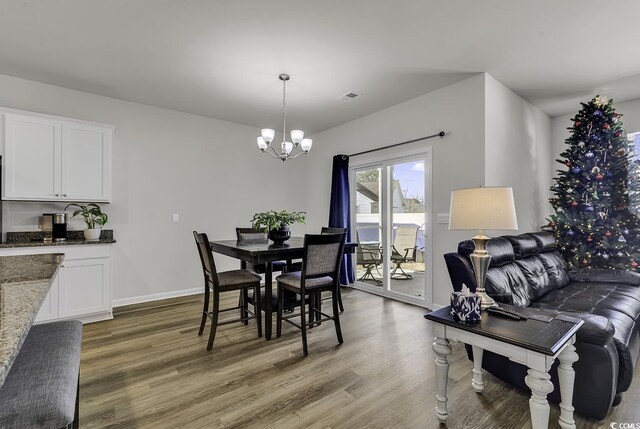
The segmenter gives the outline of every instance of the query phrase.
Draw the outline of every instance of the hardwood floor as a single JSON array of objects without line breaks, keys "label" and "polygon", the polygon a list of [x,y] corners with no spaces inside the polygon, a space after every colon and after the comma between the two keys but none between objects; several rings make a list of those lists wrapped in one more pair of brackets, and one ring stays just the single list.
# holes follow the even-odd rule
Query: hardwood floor
[{"label": "hardwood floor", "polygon": [[[253,320],[248,326],[233,324],[219,327],[212,353],[205,351],[209,324],[203,336],[197,336],[202,303],[199,296],[120,308],[114,320],[85,325],[81,369],[80,423],[82,428],[278,428],[316,427],[323,428],[434,428],[439,426],[435,413],[435,375],[430,328],[423,316],[426,310],[354,290],[342,293],[346,310],[341,317],[345,343],[339,347],[332,323],[325,323],[309,331],[309,357],[303,357],[299,330],[284,323],[282,337],[269,342],[257,338]],[[528,393],[516,389],[487,374],[485,392],[477,394],[471,389],[472,367],[459,343],[450,357],[448,425],[442,428],[529,428]],[[611,422],[640,422],[640,383],[637,376],[634,383],[608,419],[597,422],[576,417],[578,428],[609,428]],[[558,407],[552,403],[550,428],[557,427]],[[225,297],[227,307],[237,303],[237,293]]]}]

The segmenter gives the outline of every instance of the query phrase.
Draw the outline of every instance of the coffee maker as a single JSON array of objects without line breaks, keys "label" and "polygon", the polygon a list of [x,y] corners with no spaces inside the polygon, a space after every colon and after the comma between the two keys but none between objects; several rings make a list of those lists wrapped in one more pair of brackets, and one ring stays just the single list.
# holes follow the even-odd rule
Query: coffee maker
[{"label": "coffee maker", "polygon": [[58,242],[63,242],[66,240],[67,232],[67,225],[68,217],[67,213],[46,213],[39,217],[39,228],[43,233],[43,238],[45,243]]}]

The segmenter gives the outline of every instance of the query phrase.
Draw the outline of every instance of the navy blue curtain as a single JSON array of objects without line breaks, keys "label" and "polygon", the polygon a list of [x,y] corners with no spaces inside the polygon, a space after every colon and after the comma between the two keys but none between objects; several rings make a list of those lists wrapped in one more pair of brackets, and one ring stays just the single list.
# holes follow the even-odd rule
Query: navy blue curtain
[{"label": "navy blue curtain", "polygon": [[[346,155],[337,155],[333,157],[333,164],[331,194],[329,218],[328,227],[335,227],[346,228],[346,241],[351,242],[350,205],[349,172],[348,173],[349,157]],[[355,282],[355,275],[352,262],[352,254],[345,254],[342,264],[340,278],[341,284],[350,284]]]}]

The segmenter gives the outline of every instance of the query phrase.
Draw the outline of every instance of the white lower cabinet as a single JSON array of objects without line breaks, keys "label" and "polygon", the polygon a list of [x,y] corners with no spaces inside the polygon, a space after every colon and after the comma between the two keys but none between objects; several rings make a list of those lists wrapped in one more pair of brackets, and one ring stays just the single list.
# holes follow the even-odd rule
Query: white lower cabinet
[{"label": "white lower cabinet", "polygon": [[45,246],[41,247],[0,249],[0,256],[53,253],[65,253],[65,258],[35,320],[37,323],[61,319],[76,319],[88,323],[112,318],[111,248],[110,244],[94,245]]}]

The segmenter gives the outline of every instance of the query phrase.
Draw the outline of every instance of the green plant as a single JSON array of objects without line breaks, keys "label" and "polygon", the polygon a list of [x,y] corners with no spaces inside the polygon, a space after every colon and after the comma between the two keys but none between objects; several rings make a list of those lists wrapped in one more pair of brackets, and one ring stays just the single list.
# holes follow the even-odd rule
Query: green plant
[{"label": "green plant", "polygon": [[72,206],[79,208],[73,212],[72,218],[79,215],[83,217],[88,229],[92,229],[96,228],[96,224],[100,228],[107,223],[108,217],[106,213],[102,212],[101,208],[95,203],[91,203],[86,206],[72,203],[66,206],[65,210]]},{"label": "green plant", "polygon": [[306,212],[289,212],[285,210],[278,212],[271,210],[267,212],[255,213],[251,221],[253,228],[267,232],[274,229],[278,229],[282,227],[296,223],[304,223]]}]

